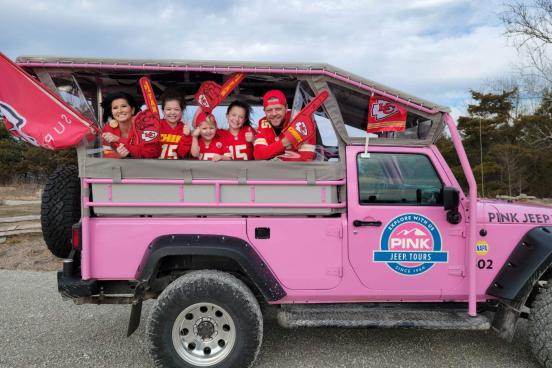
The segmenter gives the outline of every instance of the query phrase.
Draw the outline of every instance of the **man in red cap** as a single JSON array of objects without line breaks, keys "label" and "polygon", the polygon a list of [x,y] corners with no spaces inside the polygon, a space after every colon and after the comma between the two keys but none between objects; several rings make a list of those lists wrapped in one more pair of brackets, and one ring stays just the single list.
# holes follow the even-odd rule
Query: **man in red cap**
[{"label": "man in red cap", "polygon": [[293,149],[291,143],[283,134],[290,122],[290,113],[287,109],[287,103],[286,98],[283,92],[279,90],[270,90],[263,97],[263,103],[265,115],[259,122],[253,150],[255,160],[264,160],[276,158],[286,161],[312,161],[315,157],[316,136],[314,135],[299,145],[297,149]]}]

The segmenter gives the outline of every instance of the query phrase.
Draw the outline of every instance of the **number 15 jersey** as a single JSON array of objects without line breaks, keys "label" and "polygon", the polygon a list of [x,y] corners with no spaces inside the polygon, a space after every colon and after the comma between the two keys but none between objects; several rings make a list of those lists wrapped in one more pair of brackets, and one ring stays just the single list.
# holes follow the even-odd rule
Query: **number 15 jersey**
[{"label": "number 15 jersey", "polygon": [[217,134],[221,140],[229,149],[233,160],[253,160],[253,147],[252,142],[247,142],[245,135],[247,132],[251,132],[254,138],[256,132],[252,127],[248,126],[243,126],[239,131],[237,136],[234,136],[230,131],[226,130],[218,130]]}]

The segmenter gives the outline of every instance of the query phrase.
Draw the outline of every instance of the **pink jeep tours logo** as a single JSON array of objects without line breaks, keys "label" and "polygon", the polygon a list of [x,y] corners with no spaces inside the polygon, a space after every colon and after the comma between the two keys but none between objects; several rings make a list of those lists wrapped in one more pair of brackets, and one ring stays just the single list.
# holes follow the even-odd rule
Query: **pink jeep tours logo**
[{"label": "pink jeep tours logo", "polygon": [[448,263],[448,252],[442,250],[442,243],[441,236],[437,228],[430,219],[424,216],[415,214],[405,214],[393,218],[386,226],[380,238],[380,250],[374,251],[373,256],[373,261],[379,263],[385,263],[394,271],[403,275],[418,275],[427,271],[436,263]]}]

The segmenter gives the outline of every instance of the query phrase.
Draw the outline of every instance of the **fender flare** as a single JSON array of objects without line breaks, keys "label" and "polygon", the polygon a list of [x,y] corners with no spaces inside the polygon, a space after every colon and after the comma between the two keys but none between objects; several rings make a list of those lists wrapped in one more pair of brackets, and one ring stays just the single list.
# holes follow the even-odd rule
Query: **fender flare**
[{"label": "fender flare", "polygon": [[517,245],[495,277],[493,281],[486,291],[487,295],[507,300],[518,300],[523,297],[527,298],[535,284],[549,267],[552,265],[552,227],[535,227],[527,232]]},{"label": "fender flare", "polygon": [[152,241],[144,254],[135,276],[136,280],[147,283],[156,275],[160,262],[163,258],[173,256],[211,256],[224,257],[235,261],[256,286],[267,301],[276,301],[282,299],[287,294],[272,272],[249,243],[239,238],[219,235],[191,235],[173,234],[160,236]]}]

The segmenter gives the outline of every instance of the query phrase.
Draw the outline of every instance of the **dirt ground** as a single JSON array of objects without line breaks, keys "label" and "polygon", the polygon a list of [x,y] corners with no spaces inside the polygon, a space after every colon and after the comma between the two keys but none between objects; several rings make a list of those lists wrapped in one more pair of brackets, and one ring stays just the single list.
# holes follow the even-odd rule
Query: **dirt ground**
[{"label": "dirt ground", "polygon": [[56,271],[62,269],[62,260],[51,255],[42,237],[42,234],[25,234],[21,235],[8,237],[6,241],[0,245],[0,269],[17,270],[52,271]]},{"label": "dirt ground", "polygon": [[[54,271],[61,269],[62,265],[61,259],[52,256],[42,238],[42,234],[39,233],[35,234],[25,234],[0,238],[0,269],[17,270]],[[4,187],[0,187],[0,218],[7,217],[30,215],[40,215],[40,204],[35,202],[40,201],[41,190],[41,186],[24,184]],[[12,201],[28,201],[27,203],[15,205],[4,205],[5,200]]]}]

